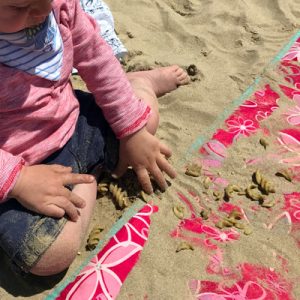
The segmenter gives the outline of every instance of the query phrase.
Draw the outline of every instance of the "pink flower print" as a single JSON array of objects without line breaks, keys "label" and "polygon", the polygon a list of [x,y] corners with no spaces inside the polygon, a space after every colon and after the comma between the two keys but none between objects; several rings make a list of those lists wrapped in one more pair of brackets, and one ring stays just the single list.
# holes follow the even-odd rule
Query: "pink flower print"
[{"label": "pink flower print", "polygon": [[214,299],[219,300],[256,300],[279,299],[283,300],[292,299],[289,293],[291,292],[292,284],[287,281],[271,270],[266,268],[247,264],[238,265],[237,268],[243,272],[238,277],[242,276],[242,279],[229,286],[225,285],[224,281],[219,282],[215,281],[193,280],[189,281],[189,288],[194,299],[201,300],[210,300]]},{"label": "pink flower print", "polygon": [[[299,85],[300,79],[299,74],[300,76],[300,70],[299,66],[289,62],[283,62],[280,67],[280,70],[284,77],[286,81],[290,83],[292,86],[293,84],[295,88],[299,90]],[[291,88],[285,87],[287,86],[280,85],[281,89],[285,92],[289,90]],[[286,95],[290,97],[288,94]]]},{"label": "pink flower print", "polygon": [[262,90],[256,91],[254,95],[260,97],[265,97],[266,93],[266,90],[264,89]]},{"label": "pink flower print", "polygon": [[271,112],[267,111],[257,111],[256,116],[255,114],[255,119],[259,122],[260,122],[265,119],[269,117],[271,114]]},{"label": "pink flower print", "polygon": [[82,300],[83,294],[86,299],[95,299],[99,294],[103,299],[103,294],[107,300],[115,299],[119,292],[122,285],[122,281],[112,269],[118,265],[123,263],[138,252],[142,250],[142,246],[130,241],[119,243],[110,248],[99,260],[97,254],[82,271],[78,276],[82,276],[75,284],[68,293],[66,300]]},{"label": "pink flower print", "polygon": [[281,295],[286,294],[286,293],[289,288],[288,284],[285,281],[281,280],[281,281],[277,278],[271,274],[268,274],[267,273],[265,282],[267,283],[268,287],[268,289],[272,290],[277,295]]},{"label": "pink flower print", "polygon": [[253,121],[251,120],[245,120],[241,117],[237,117],[239,118],[236,120],[229,120],[227,121],[227,125],[229,129],[229,132],[235,133],[237,138],[241,133],[242,134],[246,136],[247,136],[256,131],[257,128],[254,125]]},{"label": "pink flower print", "polygon": [[278,102],[280,98],[279,94],[278,94],[273,90],[271,89],[270,85],[266,85],[265,88],[265,89],[255,93],[255,100],[257,103],[259,108],[263,110],[264,111],[270,111],[270,108],[276,106],[278,106]]},{"label": "pink flower print", "polygon": [[[298,105],[296,106],[300,106],[300,94],[296,92],[291,93],[293,94],[293,99],[292,97],[293,101]],[[300,85],[298,84],[296,84],[296,87],[300,88]]]},{"label": "pink flower print", "polygon": [[180,199],[188,208],[191,215],[190,216],[191,219],[194,219],[196,216],[196,212],[194,207],[190,200],[183,194],[179,192],[177,193]]},{"label": "pink flower print", "polygon": [[282,61],[288,61],[295,60],[300,61],[300,44],[299,42],[295,42],[294,44],[287,53],[282,59]]},{"label": "pink flower print", "polygon": [[207,154],[211,159],[219,161],[223,161],[226,156],[226,152],[227,152],[226,148],[222,143],[217,140],[210,140],[210,141],[203,145],[203,147],[205,150]]},{"label": "pink flower print", "polygon": [[83,299],[92,300],[96,299],[101,300],[111,300],[116,298],[124,281],[138,260],[140,252],[143,248],[146,241],[151,220],[150,217],[152,213],[157,211],[158,207],[147,204],[137,213],[114,235],[100,252],[90,260],[90,261],[77,276],[74,281],[68,284],[56,299],[59,300],[79,300]]},{"label": "pink flower print", "polygon": [[212,239],[221,242],[227,242],[237,240],[239,237],[240,236],[238,232],[233,229],[231,229],[227,231],[221,231],[216,228],[205,225],[202,225],[203,234],[204,233],[205,233],[207,237],[207,239]]},{"label": "pink flower print", "polygon": [[255,116],[256,121],[259,122],[263,121],[263,120],[268,118],[273,112],[279,108],[278,106],[273,106],[267,111],[257,111],[256,115]]},{"label": "pink flower print", "polygon": [[[222,300],[220,299],[241,300],[262,300],[266,299],[267,294],[264,288],[257,283],[253,281],[247,281],[243,288],[238,284],[236,282],[235,287],[235,291],[231,292],[227,291],[230,289],[221,289],[222,293],[218,295],[224,298],[212,298],[210,299],[215,299]],[[199,298],[196,299],[205,300],[203,299],[208,300],[207,295],[208,293],[204,293],[205,298],[202,298],[201,293]]]},{"label": "pink flower print", "polygon": [[217,274],[225,276],[229,276],[233,275],[233,273],[229,268],[225,267],[224,268],[223,258],[223,254],[222,250],[218,249],[217,249],[215,254],[214,255],[210,257],[209,263],[206,269],[209,274]]},{"label": "pink flower print", "polygon": [[217,293],[213,292],[206,292],[196,295],[196,299],[199,300],[255,300],[262,300],[266,299],[267,295],[267,293],[264,288],[257,283],[253,281],[247,281],[243,287],[241,282],[240,284],[236,283],[233,288],[220,289],[220,292]]},{"label": "pink flower print", "polygon": [[254,108],[258,106],[258,105],[255,101],[251,100],[247,100],[240,106],[250,108]]},{"label": "pink flower print", "polygon": [[221,274],[223,260],[223,256],[220,250],[218,249],[217,248],[217,253],[214,255],[210,257],[209,265],[207,267],[207,272],[211,274]]},{"label": "pink flower print", "polygon": [[279,132],[278,142],[279,140],[279,142],[283,147],[285,149],[289,152],[295,153],[296,155],[292,157],[284,158],[279,162],[283,163],[292,163],[293,166],[300,166],[300,144],[299,140],[295,137],[291,135],[292,133],[291,131],[291,134],[283,132]]},{"label": "pink flower print", "polygon": [[296,106],[292,109],[290,109],[289,108],[288,113],[284,114],[287,115],[287,121],[290,125],[294,125],[295,126],[300,124],[300,107],[298,106]]},{"label": "pink flower print", "polygon": [[300,144],[299,140],[295,137],[288,133],[283,132],[279,132],[279,136],[278,140],[281,145],[286,149],[291,152],[293,152],[300,153]]},{"label": "pink flower print", "polygon": [[292,215],[296,220],[300,221],[300,199],[298,198],[296,198],[292,197],[289,202],[290,202],[290,208],[292,208],[293,212],[292,211]]},{"label": "pink flower print", "polygon": [[208,292],[206,293],[202,293],[196,296],[196,299],[199,300],[227,300],[229,299],[224,297],[224,296],[216,294],[217,293]]},{"label": "pink flower print", "polygon": [[[298,82],[296,83],[295,84],[295,88],[298,90],[300,90],[300,83]],[[300,105],[299,101],[298,103],[299,100],[297,100],[297,103]],[[299,94],[296,95],[300,96]],[[299,75],[300,75],[300,74],[296,74]],[[299,97],[297,98],[299,99]],[[299,73],[299,72],[298,71],[298,73]]]}]

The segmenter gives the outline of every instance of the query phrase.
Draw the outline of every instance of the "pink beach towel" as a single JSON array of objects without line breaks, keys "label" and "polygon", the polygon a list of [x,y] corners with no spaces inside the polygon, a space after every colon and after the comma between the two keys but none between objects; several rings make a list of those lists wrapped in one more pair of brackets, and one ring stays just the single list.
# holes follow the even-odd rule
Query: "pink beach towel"
[{"label": "pink beach towel", "polygon": [[[241,98],[233,102],[232,110],[227,109],[228,115],[220,117],[208,132],[212,132],[210,137],[199,137],[187,153],[188,161],[202,164],[206,176],[210,178],[213,186],[224,187],[228,184],[227,179],[220,176],[217,171],[227,161],[229,149],[243,138],[250,138],[258,134],[267,137],[274,145],[275,151],[266,151],[266,158],[273,159],[292,171],[294,182],[299,183],[300,177],[300,33],[297,33],[290,42],[272,62],[270,66],[280,74],[282,81],[275,90],[267,82],[261,86],[259,78],[246,92]],[[213,275],[216,280],[204,280],[193,278],[187,283],[193,298],[201,300],[268,300],[275,299],[282,300],[297,299],[294,291],[300,281],[300,274],[291,273],[289,258],[285,254],[270,247],[268,254],[277,264],[276,269],[273,264],[262,265],[259,259],[255,262],[241,262],[236,265],[227,265],[223,262],[228,248],[220,245],[236,243],[242,238],[241,233],[233,228],[219,229],[212,225],[218,218],[213,215],[207,220],[198,217],[196,211],[204,200],[208,202],[212,199],[203,199],[197,193],[187,190],[178,192],[178,197],[186,207],[190,214],[186,219],[180,221],[169,236],[173,238],[186,241],[207,250],[207,260],[206,273],[207,277]],[[74,280],[62,284],[46,299],[115,299],[125,279],[136,263],[147,239],[150,225],[150,215],[158,209],[150,205],[146,205],[137,213],[132,213],[132,218],[127,222],[121,221],[121,228],[102,249],[98,248],[95,254],[88,263],[84,265]],[[278,197],[276,209],[265,209],[265,229],[272,231],[283,218],[288,226],[284,237],[293,241],[295,253],[300,253],[300,192],[290,191]],[[251,219],[243,207],[232,203],[220,202],[218,211],[227,214],[234,210],[239,210],[245,222],[251,223]],[[276,124],[275,131],[268,121],[277,110],[282,101],[288,101],[285,110]],[[244,164],[253,168],[262,162],[262,158],[254,156]],[[260,211],[260,206],[253,204],[253,212]]]}]

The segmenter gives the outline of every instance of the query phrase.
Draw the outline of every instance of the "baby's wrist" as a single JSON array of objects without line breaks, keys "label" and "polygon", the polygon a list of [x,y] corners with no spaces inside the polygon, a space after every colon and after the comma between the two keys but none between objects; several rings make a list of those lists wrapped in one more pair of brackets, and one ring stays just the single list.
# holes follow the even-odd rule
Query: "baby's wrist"
[{"label": "baby's wrist", "polygon": [[8,198],[13,198],[18,199],[20,197],[21,189],[21,182],[25,172],[26,172],[27,167],[26,166],[22,166],[22,167],[18,175],[17,175],[18,177],[15,182],[14,185],[8,194]]},{"label": "baby's wrist", "polygon": [[145,126],[143,127],[138,130],[134,132],[129,135],[125,136],[120,139],[120,141],[126,141],[139,134],[144,133],[142,132],[146,131],[146,127]]}]

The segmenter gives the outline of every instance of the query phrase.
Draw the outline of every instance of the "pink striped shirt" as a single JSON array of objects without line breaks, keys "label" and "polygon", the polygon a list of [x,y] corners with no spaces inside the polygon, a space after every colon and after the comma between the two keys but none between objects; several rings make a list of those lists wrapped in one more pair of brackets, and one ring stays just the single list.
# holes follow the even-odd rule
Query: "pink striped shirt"
[{"label": "pink striped shirt", "polygon": [[50,81],[0,64],[0,201],[3,201],[14,185],[23,164],[33,165],[40,162],[54,152],[64,146],[73,134],[79,113],[79,106],[70,81],[70,75],[73,66],[77,69],[101,108],[107,120],[119,139],[142,128],[146,123],[150,114],[150,108],[141,100],[135,96],[125,74],[110,48],[99,35],[99,29],[93,19],[83,12],[77,0],[53,0],[53,9],[62,36],[64,47],[62,72],[61,79],[57,82]]}]

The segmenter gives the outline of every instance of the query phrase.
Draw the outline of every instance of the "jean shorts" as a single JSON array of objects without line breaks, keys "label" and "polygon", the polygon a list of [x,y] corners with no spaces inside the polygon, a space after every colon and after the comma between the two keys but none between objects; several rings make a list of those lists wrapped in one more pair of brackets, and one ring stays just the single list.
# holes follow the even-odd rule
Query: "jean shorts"
[{"label": "jean shorts", "polygon": [[[104,118],[101,110],[96,104],[92,95],[81,91],[75,91],[80,104],[80,113],[74,134],[64,147],[51,155],[41,163],[44,164],[59,164],[72,167],[74,173],[92,173],[96,169],[103,168],[109,171],[113,170],[116,165],[118,160],[119,144],[113,132]],[[19,273],[28,273],[47,249],[50,247],[62,230],[67,221],[66,217],[58,219],[44,216],[33,212],[26,209],[14,199],[10,199],[0,205],[0,246],[6,254],[11,262],[13,269]]]}]

